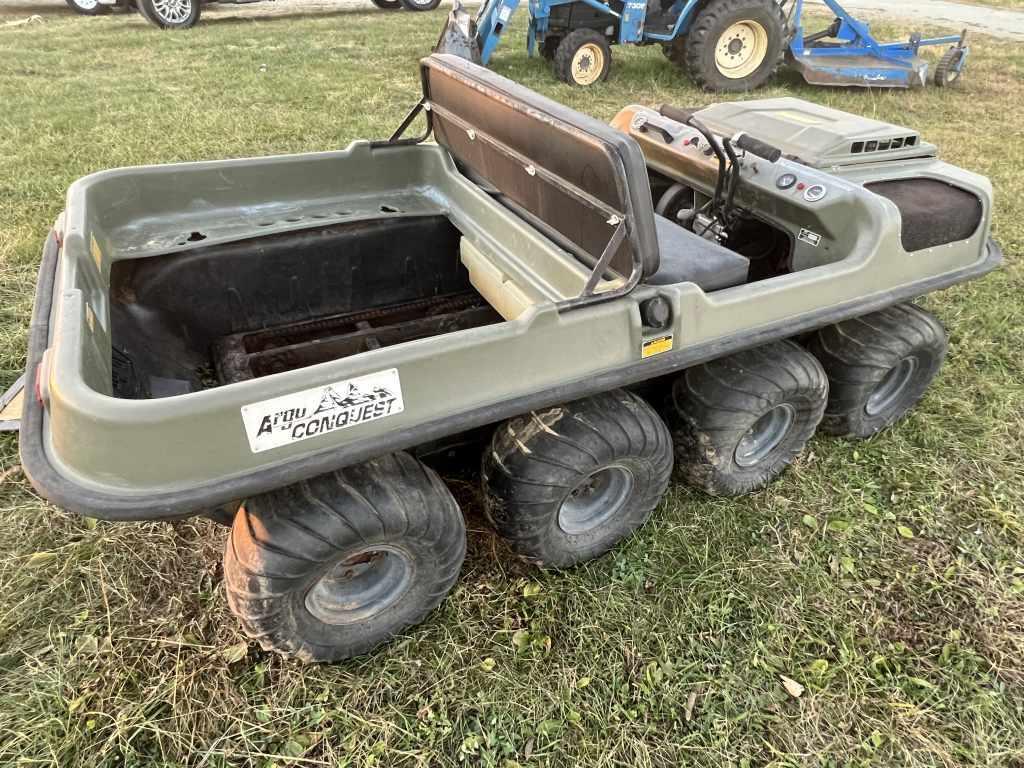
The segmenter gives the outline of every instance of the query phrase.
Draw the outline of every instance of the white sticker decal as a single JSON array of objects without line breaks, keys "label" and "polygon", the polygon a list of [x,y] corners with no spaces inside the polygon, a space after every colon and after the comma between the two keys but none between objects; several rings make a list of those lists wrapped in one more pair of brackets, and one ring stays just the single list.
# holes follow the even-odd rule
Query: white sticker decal
[{"label": "white sticker decal", "polygon": [[815,247],[818,247],[821,241],[821,235],[810,230],[806,229],[801,229],[798,236],[799,240]]},{"label": "white sticker decal", "polygon": [[243,406],[241,412],[251,450],[256,453],[401,413],[404,408],[398,369],[390,369]]}]

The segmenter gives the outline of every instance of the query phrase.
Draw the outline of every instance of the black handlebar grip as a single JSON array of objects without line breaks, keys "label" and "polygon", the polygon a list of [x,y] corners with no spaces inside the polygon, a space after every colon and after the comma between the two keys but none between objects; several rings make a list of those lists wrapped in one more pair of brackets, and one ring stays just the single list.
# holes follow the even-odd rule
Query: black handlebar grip
[{"label": "black handlebar grip", "polygon": [[690,119],[698,110],[675,107],[667,104],[662,104],[658,110],[661,115],[669,119],[685,124],[687,124]]},{"label": "black handlebar grip", "polygon": [[782,151],[778,148],[757,139],[743,132],[733,143],[741,149],[764,159],[772,163],[778,162],[782,155]]}]

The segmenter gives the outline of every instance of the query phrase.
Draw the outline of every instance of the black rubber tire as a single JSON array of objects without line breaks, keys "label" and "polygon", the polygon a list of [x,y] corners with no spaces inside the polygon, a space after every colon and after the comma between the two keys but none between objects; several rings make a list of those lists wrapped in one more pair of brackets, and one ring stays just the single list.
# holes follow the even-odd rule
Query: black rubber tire
[{"label": "black rubber tire", "polygon": [[95,16],[107,13],[111,6],[96,4],[90,7],[81,5],[75,0],[65,0],[68,6],[76,13],[80,15],[91,16]]},{"label": "black rubber tire", "polygon": [[[622,389],[515,418],[498,427],[481,465],[486,514],[499,534],[523,557],[543,567],[565,568],[602,555],[645,523],[667,489],[674,459],[668,429],[654,409],[639,397]],[[564,503],[588,478],[604,471],[629,476],[628,488],[592,527],[569,532],[562,527],[559,513]]]},{"label": "black rubber tire", "polygon": [[[689,73],[694,82],[704,90],[724,92],[749,92],[759,87],[770,79],[782,61],[787,45],[786,17],[776,0],[711,0],[698,14],[685,36],[677,38],[665,51],[666,56],[675,64]],[[716,65],[715,48],[721,36],[731,25],[745,20],[756,21],[767,33],[767,50],[761,64],[747,76],[734,79],[724,76]]]},{"label": "black rubber tire", "polygon": [[[584,87],[602,82],[608,78],[611,66],[611,48],[606,36],[592,29],[576,29],[563,38],[558,45],[553,58],[553,67],[555,75],[558,79],[570,85]],[[592,82],[584,83],[577,80],[574,74],[572,64],[577,51],[585,45],[596,45],[602,50],[603,62],[600,72]]]},{"label": "black rubber tire", "polygon": [[435,9],[439,6],[441,0],[400,0],[402,6],[407,10],[419,12],[426,11],[431,11]]},{"label": "black rubber tire", "polygon": [[[912,304],[901,304],[884,310],[823,328],[814,333],[807,343],[808,349],[821,363],[830,381],[829,399],[821,429],[834,435],[862,438],[869,437],[904,416],[920,399],[942,366],[948,347],[946,332],[936,317]],[[869,401],[874,393],[884,392],[880,386],[890,371],[899,372],[904,360],[912,360],[912,369],[901,388],[893,392],[891,401],[869,413]]]},{"label": "black rubber tire", "polygon": [[934,79],[934,84],[938,87],[951,87],[958,83],[962,74],[962,69],[958,70],[957,65],[963,55],[963,50],[956,47],[952,47],[943,54],[935,68]]},{"label": "black rubber tire", "polygon": [[547,36],[542,44],[541,43],[538,47],[540,54],[545,60],[554,62],[556,52],[561,42],[562,38],[553,36]]},{"label": "black rubber tire", "polygon": [[201,18],[202,0],[185,0],[189,3],[187,16],[180,20],[170,20],[166,18],[158,11],[153,0],[137,0],[137,8],[141,16],[158,28],[170,30],[188,29],[196,25]]},{"label": "black rubber tire", "polygon": [[385,10],[399,10],[403,7],[401,1],[402,0],[370,0],[378,9]]},{"label": "black rubber tire", "polygon": [[[446,597],[457,580],[466,549],[465,524],[454,498],[435,473],[406,453],[396,453],[250,499],[236,516],[225,551],[224,576],[229,605],[250,637],[258,641],[262,647],[312,662],[336,661],[363,654],[421,620]],[[329,571],[345,561],[361,562],[359,552],[386,552],[388,548],[407,562],[409,578],[399,581],[393,599],[351,620],[327,621],[312,612],[308,597]]]},{"label": "black rubber tire", "polygon": [[[826,405],[828,382],[824,371],[816,359],[794,342],[777,341],[687,369],[673,384],[667,408],[676,450],[676,464],[687,481],[713,495],[737,496],[761,489],[782,472],[800,453],[820,422]],[[766,452],[759,458],[746,456],[741,449],[741,442],[762,419],[770,420],[769,413],[782,414],[788,419],[788,426],[779,426],[778,442],[764,441]]]}]

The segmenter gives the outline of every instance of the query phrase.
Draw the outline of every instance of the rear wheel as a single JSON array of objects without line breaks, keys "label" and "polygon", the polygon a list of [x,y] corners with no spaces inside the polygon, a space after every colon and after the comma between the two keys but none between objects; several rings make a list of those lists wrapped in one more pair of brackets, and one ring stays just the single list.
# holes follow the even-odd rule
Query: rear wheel
[{"label": "rear wheel", "polygon": [[401,452],[252,498],[237,514],[224,555],[224,575],[229,606],[242,622],[244,630],[264,647],[309,661],[336,661],[365,653],[420,620],[443,600],[456,581],[465,552],[465,524],[454,499],[435,473],[407,454]]},{"label": "rear wheel", "polygon": [[837,435],[864,438],[872,435],[904,416],[920,399],[940,369],[947,351],[946,332],[936,317],[912,304],[904,304],[820,329],[809,339],[808,349],[821,363],[829,378],[830,386],[828,404],[822,424],[822,430]]},{"label": "rear wheel", "polygon": [[760,489],[781,473],[800,453],[820,422],[825,407],[828,385],[825,374],[816,359],[791,341],[779,341],[687,369],[674,383],[668,405],[678,467],[689,482],[714,495],[739,495]]},{"label": "rear wheel", "polygon": [[561,40],[555,52],[553,61],[555,76],[563,82],[577,86],[589,86],[607,79],[611,64],[611,49],[605,35],[590,29],[577,29]]},{"label": "rear wheel", "polygon": [[377,8],[384,10],[398,10],[402,8],[402,4],[400,0],[370,0]]},{"label": "rear wheel", "polygon": [[671,61],[686,69],[701,88],[714,91],[750,91],[764,84],[772,75],[781,61],[786,42],[786,19],[776,0],[715,0],[700,11],[684,38],[678,38],[666,52]]},{"label": "rear wheel", "polygon": [[98,0],[66,0],[67,5],[74,11],[79,14],[92,16],[107,13],[108,7],[99,3]]},{"label": "rear wheel", "polygon": [[667,488],[673,463],[670,434],[660,417],[645,401],[626,391],[618,390],[510,420],[498,428],[483,461],[483,483],[487,515],[496,529],[524,557],[543,566],[566,567],[597,557],[641,526],[649,517]]},{"label": "rear wheel", "polygon": [[187,29],[198,23],[201,15],[201,0],[138,0],[138,9],[141,15],[152,24],[162,29]]}]

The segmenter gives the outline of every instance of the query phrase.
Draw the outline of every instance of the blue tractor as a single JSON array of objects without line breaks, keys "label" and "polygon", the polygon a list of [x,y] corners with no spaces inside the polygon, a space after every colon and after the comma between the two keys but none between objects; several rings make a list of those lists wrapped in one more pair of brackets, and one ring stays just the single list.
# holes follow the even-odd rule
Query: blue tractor
[{"label": "blue tractor", "polygon": [[[958,80],[968,53],[962,35],[928,39],[914,33],[907,42],[881,43],[873,38],[866,23],[851,16],[836,0],[822,0],[835,15],[835,21],[823,30],[806,34],[803,23],[804,0],[527,0],[530,14],[526,47],[531,56],[537,51],[552,63],[557,78],[572,85],[588,86],[605,80],[610,72],[612,44],[660,45],[666,57],[708,91],[749,91],[761,86],[786,59],[812,84],[907,87],[926,84],[929,64],[917,54],[923,45],[953,44],[936,69],[936,84],[946,86]],[[438,47],[486,65],[522,0],[485,0],[473,18],[457,2]]]}]

